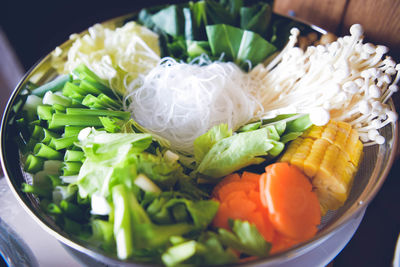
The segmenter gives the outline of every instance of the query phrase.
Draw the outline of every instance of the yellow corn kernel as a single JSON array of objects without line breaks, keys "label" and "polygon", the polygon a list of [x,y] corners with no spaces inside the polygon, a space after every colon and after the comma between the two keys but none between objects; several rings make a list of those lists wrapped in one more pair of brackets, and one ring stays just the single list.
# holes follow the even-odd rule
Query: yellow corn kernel
[{"label": "yellow corn kernel", "polygon": [[303,140],[303,138],[302,137],[298,137],[290,143],[290,144],[287,148],[285,152],[281,157],[279,161],[284,162],[290,162],[290,161],[292,157],[296,152],[297,148],[299,147]]},{"label": "yellow corn kernel", "polygon": [[279,160],[289,162],[303,171],[311,180],[315,191],[320,201],[321,211],[323,215],[329,210],[334,210],[343,205],[349,195],[355,174],[359,165],[363,150],[363,145],[359,139],[357,131],[353,130],[350,124],[343,122],[330,121],[326,126],[312,126],[299,138],[293,141]]},{"label": "yellow corn kernel", "polygon": [[314,140],[310,138],[306,138],[302,140],[301,144],[297,147],[296,151],[292,156],[290,160],[290,163],[296,166],[302,170],[303,172],[304,168],[304,162],[309,154],[311,153],[312,143],[313,145]]},{"label": "yellow corn kernel", "polygon": [[325,152],[327,148],[330,144],[329,142],[323,139],[318,139],[314,141],[311,149],[312,153],[309,153],[309,154],[304,162],[303,168],[304,172],[308,177],[312,178],[315,176],[324,157]]},{"label": "yellow corn kernel", "polygon": [[313,185],[318,188],[329,190],[337,195],[337,199],[344,202],[347,197],[352,181],[355,172],[355,168],[351,163],[347,161],[346,157],[343,152],[337,146],[333,145],[329,145],[325,153],[324,157],[318,170],[315,176],[312,181]]},{"label": "yellow corn kernel", "polygon": [[303,136],[309,137],[314,139],[318,139],[321,138],[323,132],[325,128],[324,126],[316,126],[314,125],[309,128],[303,133]]}]

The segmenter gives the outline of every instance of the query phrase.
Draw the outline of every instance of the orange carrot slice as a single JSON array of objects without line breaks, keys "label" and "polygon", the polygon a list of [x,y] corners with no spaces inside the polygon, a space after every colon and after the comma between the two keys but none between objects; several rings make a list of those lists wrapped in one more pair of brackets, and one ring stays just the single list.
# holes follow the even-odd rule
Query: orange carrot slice
[{"label": "orange carrot slice", "polygon": [[247,181],[256,183],[258,185],[260,177],[260,175],[255,173],[250,172],[246,172],[246,171],[242,173],[241,180],[243,181]]},{"label": "orange carrot slice", "polygon": [[229,183],[222,187],[220,189],[217,194],[220,199],[225,199],[226,196],[230,193],[234,191],[237,191],[248,192],[253,190],[257,190],[258,192],[258,186],[260,185],[251,182],[241,181],[237,182],[233,182]]},{"label": "orange carrot slice", "polygon": [[213,221],[213,227],[221,227],[229,230],[230,228],[228,224],[229,219],[238,219],[248,221],[256,226],[258,230],[265,240],[272,242],[275,231],[270,221],[268,213],[268,208],[262,205],[260,198],[259,183],[260,175],[248,172],[244,172],[241,177],[238,175],[232,174],[223,179],[214,189],[212,195],[214,199],[220,202],[220,205],[217,213]]},{"label": "orange carrot slice", "polygon": [[297,244],[303,242],[300,240],[295,240],[285,236],[278,232],[277,231],[272,242],[272,246],[270,252],[270,254],[275,254],[284,251]]},{"label": "orange carrot slice", "polygon": [[314,236],[317,231],[317,226],[319,225],[321,217],[319,203],[316,195],[312,190],[312,185],[306,176],[296,167],[283,162],[269,165],[266,169],[266,174],[261,176],[260,183],[260,189],[261,199],[264,205],[267,204],[270,220],[275,229],[284,235],[292,239],[304,241]]},{"label": "orange carrot slice", "polygon": [[220,188],[222,188],[224,185],[229,183],[233,181],[240,181],[240,175],[238,173],[234,173],[227,176],[222,180],[214,187],[212,196],[215,197],[214,194],[214,193],[218,193]]}]

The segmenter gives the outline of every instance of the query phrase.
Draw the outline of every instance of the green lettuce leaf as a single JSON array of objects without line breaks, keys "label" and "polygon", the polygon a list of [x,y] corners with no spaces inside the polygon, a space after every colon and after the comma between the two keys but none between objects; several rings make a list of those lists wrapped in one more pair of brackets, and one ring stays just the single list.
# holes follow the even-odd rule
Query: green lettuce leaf
[{"label": "green lettuce leaf", "polygon": [[262,258],[268,256],[271,246],[271,244],[265,241],[263,237],[258,231],[255,225],[251,224],[246,221],[234,220],[232,224],[232,232],[220,227],[218,232],[221,240],[223,244],[232,248],[248,255],[257,256]]},{"label": "green lettuce leaf", "polygon": [[146,210],[153,221],[162,224],[167,224],[183,222],[193,223],[197,229],[205,229],[212,221],[219,207],[219,203],[212,200],[206,200],[194,201],[183,198],[177,197],[171,194],[164,193],[157,198],[148,206]]},{"label": "green lettuce leaf", "polygon": [[227,124],[221,124],[211,128],[209,131],[202,135],[196,138],[194,142],[194,149],[195,161],[200,162],[208,152],[216,143],[225,138],[228,137],[232,136],[232,130],[229,129]]},{"label": "green lettuce leaf", "polygon": [[190,240],[180,237],[171,237],[170,241],[172,244],[162,255],[162,260],[165,265],[170,266],[183,266],[188,265],[203,266],[226,265],[238,262],[238,258],[232,249],[223,245],[217,233],[209,231],[202,233],[198,239]]},{"label": "green lettuce leaf", "polygon": [[[197,167],[196,172],[203,174],[212,178],[218,178],[250,165],[259,164],[265,160],[265,158],[274,147],[281,151],[283,148],[283,144],[276,140],[276,134],[272,132],[270,127],[268,128],[265,127],[257,130],[246,132],[242,132],[232,136],[223,139],[215,143],[204,157]],[[274,154],[278,153],[274,150]]]},{"label": "green lettuce leaf", "polygon": [[135,163],[137,167],[137,173],[143,173],[163,189],[167,190],[172,188],[175,185],[179,178],[184,176],[182,166],[176,161],[168,161],[159,153],[156,155],[148,153],[139,153],[131,156],[135,158]]}]

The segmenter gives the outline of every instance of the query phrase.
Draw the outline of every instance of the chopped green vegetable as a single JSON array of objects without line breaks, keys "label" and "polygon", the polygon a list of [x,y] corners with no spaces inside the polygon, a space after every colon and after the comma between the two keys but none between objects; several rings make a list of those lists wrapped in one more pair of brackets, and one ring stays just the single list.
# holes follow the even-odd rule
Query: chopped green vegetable
[{"label": "chopped green vegetable", "polygon": [[201,162],[204,157],[215,144],[221,140],[228,137],[232,136],[232,130],[229,129],[227,124],[222,124],[220,125],[212,128],[206,133],[198,137],[194,142],[194,151],[195,159],[197,162]]},{"label": "chopped green vegetable", "polygon": [[262,258],[268,256],[271,245],[265,241],[261,234],[258,231],[255,225],[253,225],[246,221],[234,220],[232,223],[232,232],[226,230],[221,227],[218,232],[222,241],[222,243],[230,247],[248,255],[258,256]]},{"label": "chopped green vegetable", "polygon": [[58,77],[52,81],[34,89],[30,92],[34,95],[36,95],[42,97],[48,92],[53,92],[61,90],[68,81],[69,83],[72,79],[71,75],[67,74],[69,75],[62,75]]},{"label": "chopped green vegetable", "polygon": [[276,51],[276,47],[264,39],[256,33],[224,24],[219,24],[215,25],[211,25],[206,27],[207,34],[212,52],[214,56],[224,55],[226,60],[230,60],[241,66],[245,65],[247,61],[251,62],[252,66],[254,66],[266,59],[271,54]]},{"label": "chopped green vegetable", "polygon": [[265,160],[264,156],[268,155],[270,150],[276,147],[283,148],[280,142],[275,140],[275,138],[266,127],[260,129],[248,132],[244,132],[225,138],[214,144],[199,164],[196,171],[212,178],[218,178],[250,165],[259,164]]}]

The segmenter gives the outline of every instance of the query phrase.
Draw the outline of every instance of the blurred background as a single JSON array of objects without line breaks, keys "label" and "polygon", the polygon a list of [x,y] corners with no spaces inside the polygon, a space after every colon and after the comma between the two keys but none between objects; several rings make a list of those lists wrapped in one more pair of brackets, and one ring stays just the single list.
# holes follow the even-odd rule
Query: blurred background
[{"label": "blurred background", "polygon": [[[150,0],[142,1],[123,0],[103,1],[72,0],[66,1],[32,1],[0,0],[0,113],[4,109],[7,99],[23,74],[41,58],[51,51],[59,44],[67,40],[70,34],[82,31],[95,23],[138,10],[143,7],[161,3],[173,3],[184,2],[179,0],[171,1]],[[294,16],[299,19],[319,26],[338,35],[348,34],[349,27],[356,22],[364,26],[367,41],[388,46],[390,50],[389,54],[399,62],[400,56],[400,0],[275,0],[274,11],[280,14]],[[330,265],[336,266],[390,266],[392,261],[396,242],[400,229],[400,178],[400,161],[398,157],[382,189],[368,208],[363,221],[352,240]],[[398,106],[400,96],[398,92],[395,101]]]}]

